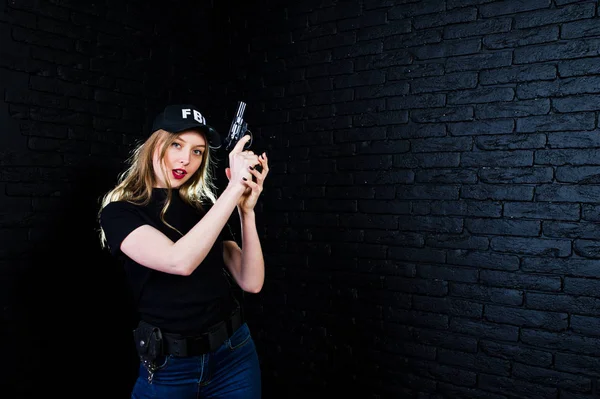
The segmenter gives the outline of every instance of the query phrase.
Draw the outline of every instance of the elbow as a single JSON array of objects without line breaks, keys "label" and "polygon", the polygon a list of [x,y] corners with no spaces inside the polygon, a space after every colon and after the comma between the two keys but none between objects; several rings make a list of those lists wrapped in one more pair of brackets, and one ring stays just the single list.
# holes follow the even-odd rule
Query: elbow
[{"label": "elbow", "polygon": [[177,274],[181,276],[190,276],[192,273],[193,271],[194,270],[188,267],[178,267],[180,268],[176,268],[176,273],[174,274]]},{"label": "elbow", "polygon": [[171,263],[166,271],[170,274],[182,276],[188,276],[192,274],[193,271],[194,270],[186,265],[174,263]]},{"label": "elbow", "polygon": [[254,294],[258,294],[262,290],[263,286],[263,281],[252,284],[248,284],[241,288],[245,291],[245,292]]},{"label": "elbow", "polygon": [[171,259],[170,264],[170,273],[182,276],[188,276],[192,274],[196,267],[189,262],[184,259]]}]

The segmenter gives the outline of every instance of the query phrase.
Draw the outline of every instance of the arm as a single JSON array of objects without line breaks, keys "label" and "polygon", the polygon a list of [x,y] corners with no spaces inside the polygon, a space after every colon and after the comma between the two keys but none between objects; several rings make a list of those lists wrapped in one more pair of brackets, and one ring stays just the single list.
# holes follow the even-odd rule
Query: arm
[{"label": "arm", "polygon": [[230,154],[230,161],[232,177],[227,187],[211,209],[191,230],[175,243],[158,230],[148,225],[140,226],[129,234],[122,242],[120,248],[123,253],[138,263],[147,267],[172,274],[187,275],[191,274],[207,255],[247,187],[248,179],[243,180],[247,174],[248,166],[255,164],[258,157],[252,154],[242,152],[243,146],[250,137],[241,139]]},{"label": "arm", "polygon": [[261,192],[263,187],[263,183],[269,170],[267,161],[266,154],[262,154],[258,159],[262,167],[261,173],[252,168],[251,172],[256,178],[256,182],[248,182],[251,190],[241,197],[239,205],[237,206],[241,224],[242,244],[242,249],[233,241],[224,241],[224,261],[233,278],[244,291],[254,293],[258,293],[262,288],[265,276],[264,260],[260,241],[257,230],[254,207]]},{"label": "arm", "polygon": [[262,289],[265,274],[263,254],[256,227],[254,212],[244,213],[240,212],[240,216],[242,236],[242,248],[240,248],[235,241],[224,241],[224,260],[226,265],[232,276],[243,291],[254,293],[258,293]]}]

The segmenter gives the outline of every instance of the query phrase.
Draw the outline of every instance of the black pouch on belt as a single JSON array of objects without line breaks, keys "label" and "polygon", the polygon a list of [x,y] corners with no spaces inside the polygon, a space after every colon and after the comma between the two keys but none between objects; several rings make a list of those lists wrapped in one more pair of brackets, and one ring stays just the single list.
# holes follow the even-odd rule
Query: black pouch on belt
[{"label": "black pouch on belt", "polygon": [[163,338],[161,329],[141,321],[138,326],[133,332],[136,348],[139,356],[143,360],[154,364],[157,358],[163,355]]}]

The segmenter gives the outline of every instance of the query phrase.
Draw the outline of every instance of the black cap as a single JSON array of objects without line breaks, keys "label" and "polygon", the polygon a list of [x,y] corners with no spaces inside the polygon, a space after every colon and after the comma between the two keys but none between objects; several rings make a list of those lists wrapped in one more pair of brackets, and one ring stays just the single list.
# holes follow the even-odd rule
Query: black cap
[{"label": "black cap", "polygon": [[162,129],[171,133],[178,133],[190,129],[200,129],[206,133],[209,147],[214,148],[221,148],[221,140],[220,136],[216,130],[210,126],[206,124],[206,120],[194,105],[187,104],[168,105],[155,119],[152,126],[152,132]]}]

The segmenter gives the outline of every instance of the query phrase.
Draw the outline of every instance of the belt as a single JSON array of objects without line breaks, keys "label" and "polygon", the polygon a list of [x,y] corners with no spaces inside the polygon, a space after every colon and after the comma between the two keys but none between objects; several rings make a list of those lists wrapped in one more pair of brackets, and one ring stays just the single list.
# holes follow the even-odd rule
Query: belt
[{"label": "belt", "polygon": [[218,323],[210,328],[207,332],[197,336],[183,336],[179,334],[167,333],[163,333],[163,352],[165,355],[184,356],[197,356],[217,350],[244,322],[242,312],[239,306],[233,314],[227,319]]}]

